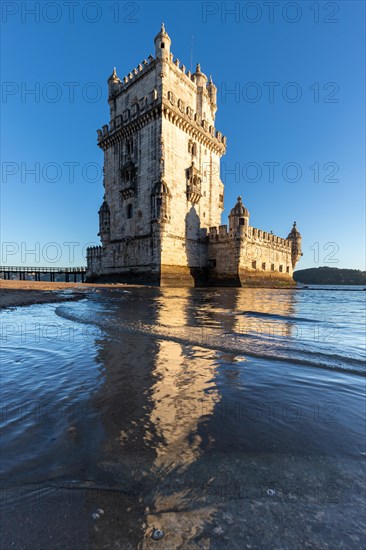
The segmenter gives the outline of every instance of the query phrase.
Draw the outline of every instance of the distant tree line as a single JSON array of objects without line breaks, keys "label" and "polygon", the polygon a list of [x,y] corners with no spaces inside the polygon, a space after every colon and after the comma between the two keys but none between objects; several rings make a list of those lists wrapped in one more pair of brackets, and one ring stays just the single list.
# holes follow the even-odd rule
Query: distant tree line
[{"label": "distant tree line", "polygon": [[338,285],[366,285],[366,271],[351,269],[342,269],[330,267],[318,267],[295,271],[293,275],[295,281],[307,284]]}]

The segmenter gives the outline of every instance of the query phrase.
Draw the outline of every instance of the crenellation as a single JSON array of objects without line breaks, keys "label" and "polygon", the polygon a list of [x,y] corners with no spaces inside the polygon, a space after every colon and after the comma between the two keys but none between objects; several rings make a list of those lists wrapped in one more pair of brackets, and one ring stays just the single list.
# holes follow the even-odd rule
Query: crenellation
[{"label": "crenellation", "polygon": [[227,229],[227,225],[220,225],[218,229],[219,229],[219,238],[225,238],[229,236],[228,233]]},{"label": "crenellation", "polygon": [[218,228],[216,227],[210,227],[209,230],[209,238],[212,239],[216,239],[218,236]]}]

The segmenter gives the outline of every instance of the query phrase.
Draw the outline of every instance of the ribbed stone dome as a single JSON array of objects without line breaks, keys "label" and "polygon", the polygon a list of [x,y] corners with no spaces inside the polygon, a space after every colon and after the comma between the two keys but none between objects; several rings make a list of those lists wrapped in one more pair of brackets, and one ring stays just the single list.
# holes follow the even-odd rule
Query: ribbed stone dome
[{"label": "ribbed stone dome", "polygon": [[249,217],[249,212],[245,206],[243,205],[241,197],[240,196],[237,198],[237,202],[233,209],[231,210],[230,215],[241,217]]},{"label": "ribbed stone dome", "polygon": [[301,237],[301,235],[297,229],[296,224],[296,220],[293,225],[292,229],[287,238],[289,239],[293,239],[296,238]]},{"label": "ribbed stone dome", "polygon": [[170,41],[170,38],[168,34],[165,29],[164,23],[162,23],[161,28],[159,32],[156,36],[154,40],[156,41],[157,39],[168,38]]}]

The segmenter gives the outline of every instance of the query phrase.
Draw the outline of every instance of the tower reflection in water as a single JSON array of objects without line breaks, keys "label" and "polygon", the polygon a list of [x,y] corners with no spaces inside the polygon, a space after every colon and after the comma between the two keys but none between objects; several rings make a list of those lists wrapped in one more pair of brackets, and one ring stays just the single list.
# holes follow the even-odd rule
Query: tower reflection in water
[{"label": "tower reflection in water", "polygon": [[[255,441],[255,433],[246,431],[245,426],[235,427],[222,422],[222,411],[231,387],[240,376],[248,345],[261,346],[254,339],[267,332],[290,336],[291,326],[287,319],[293,312],[294,292],[248,291],[241,289],[137,289],[123,301],[116,300],[108,305],[108,312],[121,330],[100,342],[98,359],[102,366],[103,383],[94,399],[94,406],[100,410],[105,436],[97,474],[113,487],[120,488],[129,496],[122,506],[134,509],[135,533],[141,532],[144,547],[149,547],[149,539],[143,537],[157,524],[163,524],[168,531],[173,529],[176,537],[188,537],[188,532],[202,533],[213,520],[221,503],[218,497],[208,498],[206,488],[221,476],[231,458],[230,447],[239,448],[245,437]],[[276,314],[276,322],[257,318],[260,313]],[[174,526],[177,521],[181,527]]]},{"label": "tower reflection in water", "polygon": [[[215,359],[215,352],[203,348],[197,345],[188,345],[159,338],[157,342],[157,350],[153,374],[154,380],[150,397],[152,405],[150,419],[155,429],[157,440],[154,467],[168,469],[173,467],[186,468],[199,457],[202,451],[202,436],[199,432],[199,426],[202,416],[206,418],[214,413],[215,404],[219,401],[219,395],[215,385],[216,368]],[[185,327],[194,327],[196,333],[197,321],[193,306],[194,295],[191,290],[181,289],[174,291],[174,299],[164,296],[160,298],[156,322],[161,327],[167,327],[167,333],[171,329],[174,335],[174,328],[180,330]]]}]

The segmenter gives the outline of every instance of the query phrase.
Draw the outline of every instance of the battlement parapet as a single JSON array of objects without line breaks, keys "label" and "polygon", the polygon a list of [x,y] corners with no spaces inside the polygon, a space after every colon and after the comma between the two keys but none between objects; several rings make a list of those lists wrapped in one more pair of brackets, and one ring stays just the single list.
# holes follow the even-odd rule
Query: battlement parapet
[{"label": "battlement parapet", "polygon": [[150,69],[152,65],[155,60],[153,56],[149,54],[148,60],[144,59],[141,63],[130,72],[121,79],[117,75],[115,71],[108,81],[110,86],[109,87],[109,99],[113,99],[121,93],[127,90],[132,83],[142,76]]},{"label": "battlement parapet", "polygon": [[102,246],[94,246],[92,247],[88,247],[86,253],[87,251],[87,258],[90,259],[98,259],[102,257]]},{"label": "battlement parapet", "polygon": [[[206,84],[206,78],[197,65],[197,72],[193,75],[190,70],[187,71],[185,65],[180,63],[178,58],[174,59],[174,55],[170,53],[169,59],[162,60],[159,57],[155,58],[151,55],[144,60],[121,80],[117,75],[116,68],[108,80],[109,90],[109,99],[111,106],[119,94],[127,91],[129,87],[148,72],[152,66],[156,66],[156,62],[160,63],[169,63],[172,70],[182,75],[187,79],[187,83],[195,93],[204,93],[212,104],[212,108],[216,110],[216,88],[211,80]],[[114,115],[116,111],[111,111],[114,116],[108,125],[104,125],[101,130],[97,129],[97,138],[98,144],[113,132],[145,112],[156,100],[159,92],[155,89],[147,96],[141,97],[130,106],[124,110],[122,114]],[[197,113],[191,106],[187,106],[181,98],[175,98],[173,92],[168,92],[168,100],[170,104],[177,107],[181,113],[191,121],[193,121],[206,133],[225,147],[227,142],[226,137],[214,127],[214,125]]]},{"label": "battlement parapet", "polygon": [[290,251],[292,244],[290,240],[282,238],[271,233],[249,226],[239,225],[236,230],[232,230],[228,231],[227,225],[222,225],[218,227],[209,227],[209,236],[210,241],[214,241],[231,238],[232,239],[239,237],[244,239],[245,238],[251,240],[252,242],[267,243],[272,245],[276,248],[282,248],[284,247]]},{"label": "battlement parapet", "polygon": [[[101,129],[97,129],[97,139],[98,143],[107,138],[111,134],[125,125],[134,120],[147,111],[150,107],[154,106],[159,98],[158,91],[154,88],[149,94],[138,99],[131,107],[124,110],[123,113],[118,115],[107,124],[103,125]],[[191,122],[195,122],[205,133],[210,135],[214,139],[226,147],[227,140],[225,136],[213,126],[208,123],[209,122],[193,111],[191,107],[185,105],[184,101],[179,98],[175,98],[173,92],[168,92],[167,99],[172,106],[178,108],[182,115],[187,117]]]},{"label": "battlement parapet", "polygon": [[[111,85],[109,97],[113,98],[120,94],[121,92],[126,90],[131,84],[146,73],[157,60],[150,54],[147,60],[145,59],[140,63],[121,79],[117,75],[115,71],[110,79]],[[174,58],[174,54],[170,52],[170,57],[169,62],[183,74],[191,84],[197,86],[195,74],[192,74],[191,70],[187,70],[186,66],[177,58]],[[213,82],[209,82],[203,88],[204,94],[210,95],[208,88]]]},{"label": "battlement parapet", "polygon": [[227,225],[220,225],[218,229],[219,229],[219,238],[225,238],[225,239],[229,237],[229,235],[227,229]]},{"label": "battlement parapet", "polygon": [[210,227],[208,236],[210,241],[217,241],[228,240],[230,237],[227,227],[226,223],[225,225],[221,225],[217,227]]},{"label": "battlement parapet", "polygon": [[185,101],[180,98],[176,97],[176,95],[173,91],[169,90],[166,95],[166,99],[171,106],[178,109],[183,116],[188,118],[191,123],[195,122],[194,123],[202,129],[205,133],[210,135],[214,139],[226,146],[227,141],[226,137],[204,118],[199,114],[194,112],[193,108],[189,105],[186,105]]},{"label": "battlement parapet", "polygon": [[251,230],[250,235],[253,239],[261,241],[265,241],[271,243],[275,245],[284,246],[290,249],[291,247],[291,241],[288,240],[262,230],[250,226],[249,230]]},{"label": "battlement parapet", "polygon": [[107,124],[103,125],[101,129],[97,129],[97,138],[98,144],[116,131],[120,129],[125,125],[133,121],[146,112],[158,102],[158,91],[154,88],[148,95],[140,98],[137,102],[133,103],[130,109],[128,108],[123,111],[123,113],[118,115]]}]

